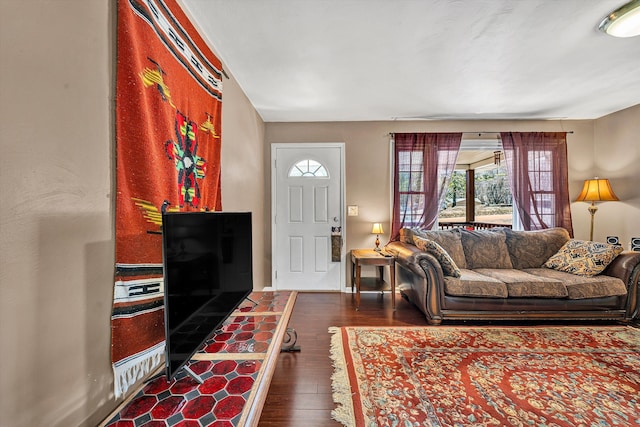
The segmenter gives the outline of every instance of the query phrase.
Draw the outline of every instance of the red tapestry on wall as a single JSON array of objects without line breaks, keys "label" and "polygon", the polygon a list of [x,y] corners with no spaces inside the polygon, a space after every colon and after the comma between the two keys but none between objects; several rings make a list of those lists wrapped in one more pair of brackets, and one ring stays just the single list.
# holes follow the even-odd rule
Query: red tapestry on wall
[{"label": "red tapestry on wall", "polygon": [[115,378],[115,396],[120,396],[134,383],[145,376],[162,362],[165,341],[164,332],[161,217],[162,211],[221,211],[220,168],[222,95],[221,64],[206,45],[175,0],[118,0],[116,111],[116,256],[114,298],[112,316],[112,360]]}]

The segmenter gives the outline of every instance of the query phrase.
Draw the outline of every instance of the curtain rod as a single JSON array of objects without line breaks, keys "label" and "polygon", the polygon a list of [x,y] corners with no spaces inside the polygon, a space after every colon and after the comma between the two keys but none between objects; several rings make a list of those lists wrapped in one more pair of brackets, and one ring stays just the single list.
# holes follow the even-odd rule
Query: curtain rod
[{"label": "curtain rod", "polygon": [[[499,134],[503,132],[501,131],[479,131],[481,132],[475,131],[463,131],[458,133],[468,134],[480,134],[478,135],[485,134],[494,133]],[[397,133],[457,133],[459,132],[389,132],[388,134],[389,136],[393,136]],[[575,132],[573,131],[548,131],[551,132],[564,132],[568,134],[572,134]],[[516,131],[519,132],[548,132],[546,131]],[[512,131],[504,131],[507,132],[514,132]]]}]

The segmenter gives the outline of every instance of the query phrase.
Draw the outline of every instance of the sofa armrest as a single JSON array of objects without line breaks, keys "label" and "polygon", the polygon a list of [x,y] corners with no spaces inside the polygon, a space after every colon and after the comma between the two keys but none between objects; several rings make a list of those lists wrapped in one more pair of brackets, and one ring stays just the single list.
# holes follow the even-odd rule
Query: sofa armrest
[{"label": "sofa armrest", "polygon": [[390,242],[385,248],[385,251],[392,253],[396,258],[396,262],[400,263],[403,267],[407,268],[424,277],[425,270],[430,269],[434,270],[433,272],[442,284],[444,275],[441,265],[434,256],[417,248],[416,246],[401,242]]},{"label": "sofa armrest", "polygon": [[429,324],[440,324],[442,320],[441,309],[441,299],[444,292],[444,280],[442,268],[436,258],[430,254],[422,251],[415,246],[401,242],[392,242],[385,247],[386,251],[394,254],[396,258],[396,274],[397,288],[401,290],[405,296],[425,314]]},{"label": "sofa armrest", "polygon": [[640,263],[640,252],[625,251],[616,257],[606,268],[601,274],[621,279],[629,287],[632,274],[634,270]]},{"label": "sofa armrest", "polygon": [[627,285],[627,305],[626,310],[628,319],[640,318],[640,252],[625,251],[616,257],[601,274],[619,278]]}]

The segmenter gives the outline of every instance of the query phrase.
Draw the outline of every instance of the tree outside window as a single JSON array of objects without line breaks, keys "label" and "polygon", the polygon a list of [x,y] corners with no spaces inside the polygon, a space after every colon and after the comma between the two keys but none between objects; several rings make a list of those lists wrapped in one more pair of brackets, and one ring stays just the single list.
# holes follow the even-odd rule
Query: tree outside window
[{"label": "tree outside window", "polygon": [[[505,167],[501,165],[491,165],[493,166],[475,169],[473,191],[474,189],[475,221],[484,223],[508,225],[512,224],[513,208],[513,202]],[[452,175],[439,216],[440,222],[466,222],[466,207],[467,179],[465,170],[456,170]]]}]

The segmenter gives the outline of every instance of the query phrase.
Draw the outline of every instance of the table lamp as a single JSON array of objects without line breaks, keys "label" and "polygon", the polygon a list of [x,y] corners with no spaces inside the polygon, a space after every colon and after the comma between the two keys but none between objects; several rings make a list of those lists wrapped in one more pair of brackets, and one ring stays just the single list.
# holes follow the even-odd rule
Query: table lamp
[{"label": "table lamp", "polygon": [[584,181],[584,185],[582,191],[575,201],[579,201],[592,202],[588,209],[591,215],[590,232],[590,241],[593,241],[594,216],[598,208],[595,204],[595,202],[608,201],[617,201],[619,200],[612,189],[608,179],[600,179],[596,176],[594,179],[586,180]]},{"label": "table lamp", "polygon": [[381,250],[382,249],[378,246],[380,245],[379,235],[384,233],[381,223],[374,223],[372,229],[371,234],[376,234],[375,248],[374,249],[375,251],[380,252]]}]

